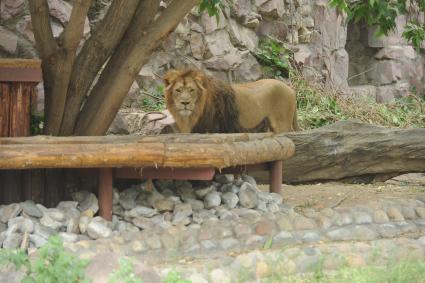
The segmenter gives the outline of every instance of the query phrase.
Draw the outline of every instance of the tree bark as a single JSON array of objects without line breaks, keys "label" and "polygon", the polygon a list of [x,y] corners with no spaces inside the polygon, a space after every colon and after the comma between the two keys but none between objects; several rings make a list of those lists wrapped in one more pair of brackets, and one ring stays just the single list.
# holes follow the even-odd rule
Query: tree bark
[{"label": "tree bark", "polygon": [[67,96],[64,116],[61,127],[60,135],[65,136],[72,134],[81,107],[88,92],[101,68],[105,63],[120,42],[132,19],[137,7],[141,0],[114,0],[104,18],[99,24],[89,39],[84,44],[75,61],[71,77]]},{"label": "tree bark", "polygon": [[80,0],[74,1],[74,5],[71,14],[69,22],[60,36],[57,41],[54,39],[50,24],[49,10],[48,5],[46,0],[34,0],[29,2],[31,17],[37,49],[42,60],[43,78],[46,99],[45,108],[46,115],[45,130],[46,134],[58,135],[59,133],[65,108],[66,97],[71,74],[76,55],[77,48],[83,35],[84,22],[92,0]]},{"label": "tree bark", "polygon": [[425,172],[425,129],[390,129],[356,122],[342,121],[329,126],[309,131],[289,133],[285,135],[294,142],[296,150],[292,158],[284,162],[283,170],[285,183],[299,183],[316,181],[337,180],[359,176],[378,174],[392,174],[414,172]]},{"label": "tree bark", "polygon": [[108,62],[106,67],[83,107],[77,122],[74,133],[78,135],[104,135],[109,126],[112,122],[135,77],[141,68],[148,60],[153,51],[160,44],[161,40],[168,36],[181,20],[200,0],[187,0],[185,1],[172,1],[159,17],[150,24],[147,28],[143,30],[143,35],[138,38],[136,37],[126,36],[127,43],[117,50]]}]

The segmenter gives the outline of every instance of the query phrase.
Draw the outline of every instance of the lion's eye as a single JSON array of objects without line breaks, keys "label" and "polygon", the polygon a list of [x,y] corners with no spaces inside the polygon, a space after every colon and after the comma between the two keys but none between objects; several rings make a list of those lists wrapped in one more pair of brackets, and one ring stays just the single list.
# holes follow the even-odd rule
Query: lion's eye
[{"label": "lion's eye", "polygon": [[195,91],[195,89],[190,89],[190,93],[194,93]]},{"label": "lion's eye", "polygon": [[176,89],[176,92],[181,93],[182,91],[182,89],[178,88],[180,89]]}]

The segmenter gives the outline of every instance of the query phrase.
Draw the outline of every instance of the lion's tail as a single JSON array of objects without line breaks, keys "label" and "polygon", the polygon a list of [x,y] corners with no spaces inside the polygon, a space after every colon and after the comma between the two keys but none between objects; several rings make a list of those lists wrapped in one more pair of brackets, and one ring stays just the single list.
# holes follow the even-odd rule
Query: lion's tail
[{"label": "lion's tail", "polygon": [[303,130],[299,127],[297,119],[297,106],[295,106],[295,109],[293,119],[292,125],[293,127],[293,131],[299,131]]}]

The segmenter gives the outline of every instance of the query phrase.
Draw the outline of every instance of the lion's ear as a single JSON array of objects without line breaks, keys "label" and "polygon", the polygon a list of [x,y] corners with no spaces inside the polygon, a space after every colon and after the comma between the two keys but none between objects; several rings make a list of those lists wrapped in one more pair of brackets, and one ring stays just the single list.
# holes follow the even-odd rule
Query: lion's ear
[{"label": "lion's ear", "polygon": [[163,80],[166,87],[169,86],[179,77],[180,73],[179,71],[175,70],[170,70],[163,76]]},{"label": "lion's ear", "polygon": [[196,72],[194,76],[195,83],[196,83],[198,87],[202,90],[205,90],[206,88],[206,79],[205,75],[201,72]]}]

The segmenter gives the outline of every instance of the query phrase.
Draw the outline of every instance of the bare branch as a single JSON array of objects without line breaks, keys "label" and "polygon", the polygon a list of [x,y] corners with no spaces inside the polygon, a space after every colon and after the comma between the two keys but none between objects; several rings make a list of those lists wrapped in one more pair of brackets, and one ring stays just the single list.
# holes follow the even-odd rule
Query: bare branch
[{"label": "bare branch", "polygon": [[28,0],[31,17],[33,28],[34,35],[36,42],[37,49],[40,55],[43,60],[48,60],[50,56],[54,54],[57,48],[56,42],[54,38],[50,23],[49,6],[48,8],[47,0],[33,0],[29,1]]},{"label": "bare branch", "polygon": [[66,106],[67,111],[64,113],[64,117],[61,128],[61,134],[66,135],[71,135],[79,112],[84,99],[88,92],[91,85],[102,66],[111,55],[120,42],[132,19],[137,7],[141,0],[114,0],[104,18],[98,25],[91,36],[84,44],[75,62],[71,78],[67,97]]},{"label": "bare branch", "polygon": [[91,4],[92,0],[76,0],[73,4],[73,8],[71,14],[68,24],[67,24],[63,33],[63,43],[64,47],[74,53],[80,42],[83,35],[84,30],[84,26],[88,10]]}]

